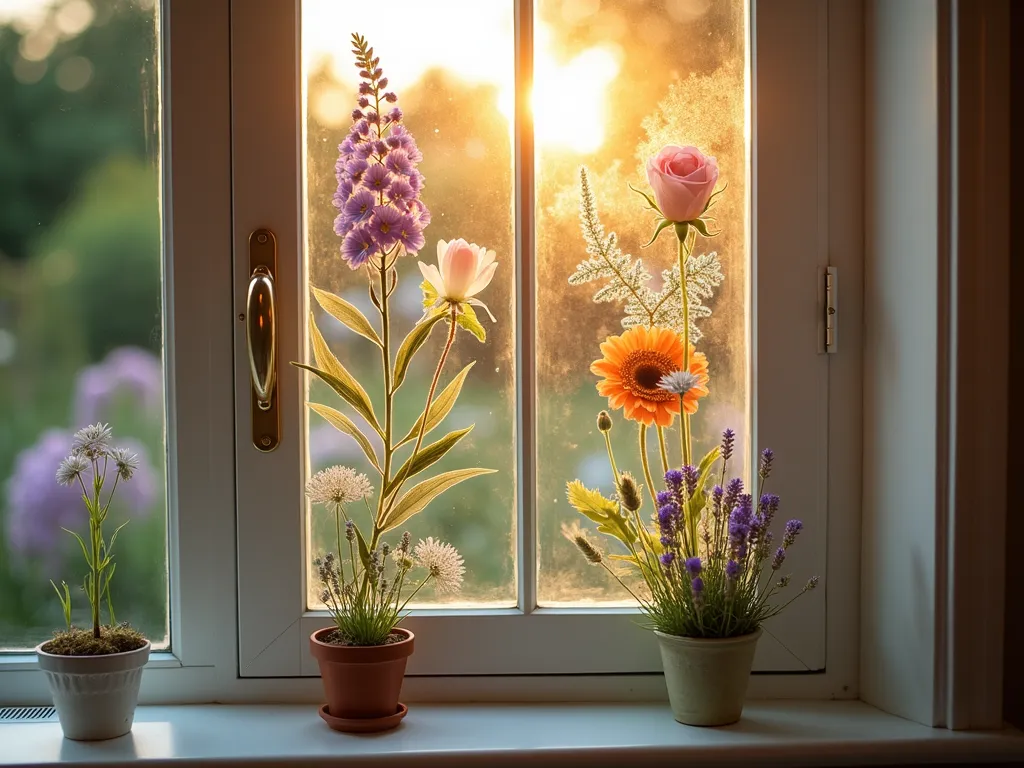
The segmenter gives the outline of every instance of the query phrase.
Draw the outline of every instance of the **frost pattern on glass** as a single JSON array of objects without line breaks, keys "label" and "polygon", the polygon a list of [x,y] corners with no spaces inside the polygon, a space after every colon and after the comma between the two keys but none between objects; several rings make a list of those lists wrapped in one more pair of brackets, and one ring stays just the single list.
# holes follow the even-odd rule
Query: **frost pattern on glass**
[{"label": "frost pattern on glass", "polygon": [[[442,1],[395,0],[384,14],[378,7],[330,0],[307,0],[301,7],[305,90],[305,172],[306,258],[309,285],[334,293],[358,307],[372,321],[380,321],[367,291],[365,270],[354,271],[342,260],[331,201],[337,184],[333,171],[339,144],[348,132],[357,95],[358,72],[352,65],[349,38],[354,31],[367,37],[399,98],[404,124],[413,135],[424,157],[418,168],[426,180],[421,198],[433,216],[419,260],[436,264],[436,242],[460,237],[496,251],[499,267],[483,298],[497,322],[491,323],[482,309],[477,313],[489,336],[485,345],[459,332],[439,385],[439,390],[472,360],[476,361],[456,405],[443,424],[444,432],[476,425],[430,472],[474,466],[498,469],[495,474],[474,478],[440,496],[406,526],[414,538],[433,536],[452,543],[465,558],[466,576],[461,592],[452,599],[428,595],[426,603],[512,605],[515,601],[515,467],[513,158],[507,105],[514,79],[513,4],[507,0]],[[378,351],[310,301],[309,305],[332,351],[365,387],[378,413],[382,410],[382,377]],[[379,479],[356,442],[314,414],[309,414],[308,472],[342,463]],[[396,399],[396,432],[409,430],[421,409],[446,334],[436,331],[418,354]],[[392,302],[395,348],[423,313],[420,271],[413,256],[398,260],[399,280]],[[308,558],[333,545],[335,521],[318,506],[307,512]],[[318,381],[311,381],[308,399],[341,408],[337,396]],[[454,46],[440,43],[452,28],[471,28],[475,32]],[[308,606],[319,608],[317,578],[310,570]],[[398,456],[399,463],[409,455],[410,444]]]},{"label": "frost pattern on glass", "polygon": [[[710,364],[711,392],[694,419],[694,455],[702,455],[715,444],[726,425],[738,429],[740,454],[746,456],[748,414],[747,276],[748,272],[746,74],[746,1],[732,0],[536,0],[535,95],[537,155],[536,172],[538,447],[539,600],[542,604],[626,602],[622,589],[601,569],[588,566],[559,528],[580,516],[566,502],[565,482],[574,477],[610,496],[614,491],[606,450],[595,420],[608,401],[597,393],[590,363],[600,357],[599,342],[638,321],[649,322],[640,301],[622,318],[630,302],[596,303],[593,298],[601,283],[569,279],[588,255],[580,226],[580,166],[585,166],[605,231],[616,233],[619,255],[641,257],[652,281],[637,280],[649,288],[652,307],[677,263],[676,241],[670,230],[649,247],[654,215],[627,185],[649,192],[645,161],[666,144],[694,145],[716,157],[727,190],[714,210],[721,235],[709,241],[699,237],[692,265],[703,268],[702,281],[718,284],[715,253],[725,275],[711,297],[699,297],[715,312],[692,314]],[[617,456],[636,457],[637,429],[617,411],[611,435]],[[671,307],[664,307],[656,322],[675,325]],[[657,441],[651,429],[649,453],[658,457]],[[639,465],[619,466],[641,477]],[[678,435],[669,434],[666,444],[678,447]]]}]

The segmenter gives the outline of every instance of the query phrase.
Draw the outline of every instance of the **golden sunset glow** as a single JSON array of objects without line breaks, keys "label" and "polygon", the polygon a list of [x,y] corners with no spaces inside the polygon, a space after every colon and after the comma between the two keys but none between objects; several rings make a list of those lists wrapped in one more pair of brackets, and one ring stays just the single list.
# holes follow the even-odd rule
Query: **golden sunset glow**
[{"label": "golden sunset glow", "polygon": [[[373,9],[332,2],[307,2],[303,4],[303,54],[308,67],[328,58],[332,72],[344,89],[324,89],[310,96],[310,108],[324,124],[340,126],[347,122],[357,78],[350,58],[348,36],[356,30],[373,42],[386,65],[390,83],[401,95],[432,69],[443,69],[469,84],[497,86],[497,107],[511,127],[514,116],[515,81],[512,13],[508,2],[441,0],[427,4],[402,4],[401,24]],[[591,153],[603,145],[608,117],[608,87],[620,72],[621,49],[614,45],[590,47],[570,57],[554,50],[550,28],[538,19],[535,31],[535,86],[531,101],[536,144],[541,148],[559,148],[581,153]],[[451,29],[473,30],[452,37]],[[506,57],[494,54],[504,48],[510,54]]]}]

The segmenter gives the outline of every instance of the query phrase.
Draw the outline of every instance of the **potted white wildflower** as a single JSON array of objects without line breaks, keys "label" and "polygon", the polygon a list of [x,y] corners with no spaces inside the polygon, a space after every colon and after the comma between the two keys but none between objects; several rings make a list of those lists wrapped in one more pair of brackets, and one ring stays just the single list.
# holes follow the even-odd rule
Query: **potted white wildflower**
[{"label": "potted white wildflower", "polygon": [[[51,581],[62,604],[66,629],[54,632],[54,637],[36,648],[40,668],[46,676],[64,735],[74,740],[95,740],[115,738],[129,732],[132,727],[143,668],[149,657],[151,644],[127,623],[117,623],[111,596],[111,583],[115,568],[113,548],[123,523],[106,540],[103,528],[118,485],[131,480],[138,466],[138,458],[128,450],[111,446],[112,431],[107,425],[98,423],[81,429],[75,434],[70,454],[62,460],[56,473],[56,481],[64,486],[80,485],[88,519],[88,533],[84,536],[65,528],[77,540],[88,566],[82,587],[90,606],[91,627],[80,628],[73,625],[71,590],[65,581],[59,587]],[[104,607],[109,621],[103,624],[101,614]]]},{"label": "potted white wildflower", "polygon": [[311,502],[323,504],[334,517],[337,537],[335,550],[314,559],[321,588],[320,597],[333,618],[334,625],[312,634],[311,650],[319,665],[328,703],[321,708],[321,716],[331,727],[345,731],[385,730],[397,725],[408,709],[398,701],[408,659],[414,648],[414,634],[398,625],[408,604],[429,582],[437,594],[454,593],[461,587],[464,571],[463,560],[454,547],[429,537],[412,547],[410,534],[406,531],[393,549],[385,542],[371,550],[346,508],[350,504],[367,501],[373,490],[367,477],[346,466],[334,466],[315,474],[306,485]]}]

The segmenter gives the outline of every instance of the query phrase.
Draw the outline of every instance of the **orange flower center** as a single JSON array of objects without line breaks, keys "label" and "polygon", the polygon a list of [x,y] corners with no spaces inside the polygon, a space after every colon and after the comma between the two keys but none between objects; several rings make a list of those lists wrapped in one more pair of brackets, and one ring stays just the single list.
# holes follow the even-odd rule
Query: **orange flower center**
[{"label": "orange flower center", "polygon": [[621,375],[623,387],[632,393],[649,401],[668,401],[677,397],[673,394],[657,386],[662,377],[675,371],[677,367],[666,354],[649,350],[637,350],[630,353],[621,365]]}]

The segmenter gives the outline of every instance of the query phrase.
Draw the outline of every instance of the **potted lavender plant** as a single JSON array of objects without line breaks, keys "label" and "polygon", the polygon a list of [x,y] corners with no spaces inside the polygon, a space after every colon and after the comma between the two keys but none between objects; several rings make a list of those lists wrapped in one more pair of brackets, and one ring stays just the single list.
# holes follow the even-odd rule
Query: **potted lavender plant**
[{"label": "potted lavender plant", "polygon": [[[321,403],[309,403],[310,408],[356,442],[380,480],[373,509],[369,502],[375,482],[347,467],[332,467],[313,476],[306,490],[312,502],[324,504],[335,519],[337,547],[315,559],[322,599],[334,622],[310,637],[311,652],[318,661],[328,702],[319,713],[332,728],[345,731],[375,731],[395,727],[407,711],[398,700],[407,659],[413,650],[413,634],[398,625],[410,600],[429,582],[441,594],[459,589],[464,571],[462,559],[452,546],[429,538],[413,547],[407,532],[394,547],[383,539],[453,486],[495,470],[471,467],[444,471],[405,486],[451,451],[474,427],[454,430],[428,445],[424,437],[442,423],[455,404],[474,362],[470,362],[439,392],[437,388],[460,327],[483,343],[487,335],[473,307],[489,311],[477,297],[491,281],[498,265],[493,252],[462,239],[437,241],[437,265],[416,261],[421,280],[423,315],[396,349],[392,336],[395,317],[392,306],[404,257],[415,256],[425,246],[430,214],[419,195],[425,180],[417,168],[422,157],[372,49],[361,35],[352,35],[353,51],[361,79],[351,129],[340,145],[336,171],[338,185],[332,201],[339,211],[335,223],[342,259],[353,270],[363,271],[380,324],[371,322],[358,308],[336,295],[314,288],[314,297],[324,311],[365,339],[379,356],[384,385],[382,419],[378,415],[365,389],[334,355],[311,316],[310,329],[315,365],[294,364],[321,378],[368,427],[367,434],[349,415]],[[400,387],[410,387],[407,375],[411,362],[435,327],[445,327],[445,342],[426,392],[425,403],[412,425],[398,425],[395,407]],[[369,524],[360,528],[350,515],[350,504],[365,504]],[[426,574],[417,579],[411,571],[419,566]]]},{"label": "potted lavender plant", "polygon": [[[644,262],[622,251],[614,233],[605,235],[586,169],[581,169],[581,223],[587,255],[568,280],[571,285],[599,282],[593,301],[624,304],[623,334],[606,338],[589,370],[600,378],[596,391],[638,427],[639,463],[648,493],[654,497],[654,514],[643,519],[643,486],[617,462],[609,435],[613,425],[610,414],[602,410],[596,422],[605,442],[616,495],[611,499],[575,480],[566,486],[569,504],[622,546],[621,552],[605,556],[577,523],[562,530],[590,563],[604,568],[635,598],[659,641],[668,692],[675,720],[690,725],[723,725],[739,720],[761,624],[818,584],[815,576],[796,596],[779,604],[791,577],[778,572],[803,525],[797,519],[787,522],[781,546],[773,550],[771,526],[779,505],[779,496],[762,493],[774,459],[770,449],[760,455],[758,496],[745,494],[742,479],[725,480],[735,441],[733,430],[725,430],[721,443],[699,460],[692,456],[691,419],[711,389],[708,356],[694,346],[703,337],[694,320],[712,315],[711,298],[724,277],[716,252],[693,255],[699,237],[713,238],[711,210],[715,204],[719,171],[716,159],[691,146],[668,145],[648,160],[646,171],[652,193],[636,190],[658,219],[650,245],[667,229],[675,233],[677,261],[656,287]],[[648,432],[654,427],[664,484],[658,491],[648,454]],[[670,469],[670,430],[676,425],[681,469]],[[639,578],[632,588],[608,561],[626,563]]]},{"label": "potted lavender plant", "polygon": [[[138,466],[138,458],[127,449],[111,447],[111,430],[106,424],[98,423],[79,430],[75,435],[70,454],[60,463],[55,480],[65,486],[80,486],[88,518],[88,532],[86,537],[67,529],[79,544],[88,566],[82,588],[89,602],[91,627],[84,629],[72,625],[72,592],[65,581],[59,587],[51,581],[62,605],[66,629],[54,633],[54,637],[35,648],[40,668],[45,674],[65,737],[77,740],[98,740],[118,737],[131,731],[144,666],[150,654],[150,642],[126,623],[117,623],[111,596],[111,583],[115,568],[113,548],[123,523],[106,540],[103,527],[118,485],[130,481]],[[105,606],[108,620],[104,625],[100,615]]]}]

